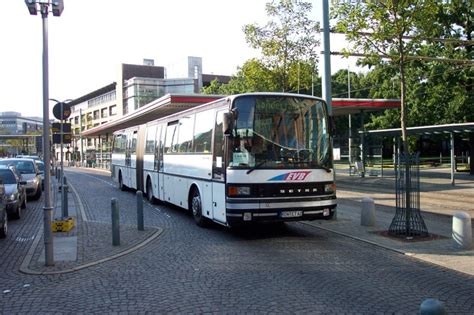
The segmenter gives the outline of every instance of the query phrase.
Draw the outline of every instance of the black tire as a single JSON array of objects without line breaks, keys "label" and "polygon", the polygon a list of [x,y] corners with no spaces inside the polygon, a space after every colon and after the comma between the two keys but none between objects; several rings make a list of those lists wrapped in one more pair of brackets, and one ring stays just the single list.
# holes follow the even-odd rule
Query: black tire
[{"label": "black tire", "polygon": [[120,172],[119,175],[118,187],[121,191],[125,191],[125,185],[123,184],[123,180],[122,175]]},{"label": "black tire", "polygon": [[41,197],[42,193],[41,187],[39,186],[38,185],[36,192],[34,196],[34,199],[37,200]]},{"label": "black tire", "polygon": [[207,226],[209,222],[207,218],[205,218],[202,214],[202,204],[200,195],[198,190],[197,189],[193,189],[190,200],[190,209],[191,211],[196,224],[201,227],[205,227]]},{"label": "black tire", "polygon": [[152,204],[154,203],[154,199],[153,195],[152,184],[150,179],[147,180],[146,192],[147,200]]},{"label": "black tire", "polygon": [[2,239],[6,238],[8,230],[8,217],[6,213],[6,211],[4,211],[4,222],[2,226],[0,228],[0,239]]},{"label": "black tire", "polygon": [[22,206],[18,205],[16,210],[13,214],[12,212],[12,218],[17,220],[21,218],[21,207]]}]

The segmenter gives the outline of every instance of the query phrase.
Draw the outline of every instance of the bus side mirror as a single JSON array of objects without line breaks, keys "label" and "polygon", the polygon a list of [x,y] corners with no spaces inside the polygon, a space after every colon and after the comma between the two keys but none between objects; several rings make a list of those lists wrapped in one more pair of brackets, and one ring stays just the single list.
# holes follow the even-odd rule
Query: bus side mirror
[{"label": "bus side mirror", "polygon": [[227,112],[223,114],[223,134],[226,135],[230,135],[234,126],[234,116],[232,112]]}]

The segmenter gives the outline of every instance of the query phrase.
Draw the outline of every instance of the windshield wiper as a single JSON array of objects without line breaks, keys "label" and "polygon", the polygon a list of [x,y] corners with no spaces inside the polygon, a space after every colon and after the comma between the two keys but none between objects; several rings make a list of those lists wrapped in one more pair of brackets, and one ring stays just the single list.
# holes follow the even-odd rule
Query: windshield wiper
[{"label": "windshield wiper", "polygon": [[252,172],[256,169],[267,163],[267,160],[265,160],[257,164],[253,167],[249,169],[246,173],[246,174],[250,174]]}]

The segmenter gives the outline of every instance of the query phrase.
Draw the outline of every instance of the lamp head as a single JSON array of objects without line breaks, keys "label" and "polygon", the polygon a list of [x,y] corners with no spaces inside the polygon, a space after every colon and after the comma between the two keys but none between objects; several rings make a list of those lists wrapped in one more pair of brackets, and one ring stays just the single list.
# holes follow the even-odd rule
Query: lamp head
[{"label": "lamp head", "polygon": [[37,9],[36,1],[34,0],[25,0],[25,4],[26,4],[30,14],[33,15],[37,15],[38,10]]},{"label": "lamp head", "polygon": [[52,8],[53,16],[59,16],[61,15],[64,8],[64,5],[63,0],[52,0]]}]

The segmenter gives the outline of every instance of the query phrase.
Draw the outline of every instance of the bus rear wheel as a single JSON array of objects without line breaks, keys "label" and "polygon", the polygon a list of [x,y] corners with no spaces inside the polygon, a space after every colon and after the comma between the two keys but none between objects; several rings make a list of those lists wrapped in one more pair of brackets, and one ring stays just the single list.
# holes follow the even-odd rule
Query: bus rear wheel
[{"label": "bus rear wheel", "polygon": [[147,180],[146,193],[147,199],[150,203],[154,203],[154,199],[153,195],[152,184],[150,179]]},{"label": "bus rear wheel", "polygon": [[125,191],[125,187],[123,183],[123,180],[121,172],[119,175],[118,187],[121,191]]},{"label": "bus rear wheel", "polygon": [[206,227],[208,224],[208,219],[203,216],[202,211],[202,204],[200,195],[198,190],[197,189],[193,189],[191,197],[191,202],[190,206],[192,213],[194,219],[197,225],[201,227]]}]

